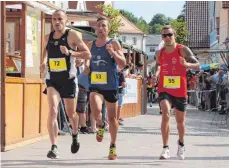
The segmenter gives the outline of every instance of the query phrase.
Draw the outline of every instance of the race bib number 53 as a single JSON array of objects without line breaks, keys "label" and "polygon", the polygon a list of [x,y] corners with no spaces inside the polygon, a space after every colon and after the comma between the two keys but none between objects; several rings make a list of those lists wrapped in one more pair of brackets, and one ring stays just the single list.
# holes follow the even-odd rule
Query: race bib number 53
[{"label": "race bib number 53", "polygon": [[92,72],[91,75],[91,84],[107,84],[107,72]]},{"label": "race bib number 53", "polygon": [[57,72],[66,71],[67,69],[66,61],[65,58],[51,58],[50,60],[49,58],[49,63],[50,71],[53,72]]},{"label": "race bib number 53", "polygon": [[180,76],[164,76],[164,83],[163,84],[164,88],[169,88],[173,89],[180,88]]}]

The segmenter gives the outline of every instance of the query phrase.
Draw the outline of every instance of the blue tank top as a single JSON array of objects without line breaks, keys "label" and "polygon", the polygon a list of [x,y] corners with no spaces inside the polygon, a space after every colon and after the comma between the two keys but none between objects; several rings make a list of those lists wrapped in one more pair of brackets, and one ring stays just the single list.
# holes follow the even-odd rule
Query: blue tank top
[{"label": "blue tank top", "polygon": [[106,49],[106,44],[108,44],[112,42],[112,39],[110,39],[105,45],[101,47],[97,47],[94,40],[91,49],[91,54],[92,56],[90,62],[90,69],[91,71],[89,76],[90,88],[96,88],[102,90],[117,90],[118,88],[117,64],[114,58],[111,58],[111,56],[107,50]]}]

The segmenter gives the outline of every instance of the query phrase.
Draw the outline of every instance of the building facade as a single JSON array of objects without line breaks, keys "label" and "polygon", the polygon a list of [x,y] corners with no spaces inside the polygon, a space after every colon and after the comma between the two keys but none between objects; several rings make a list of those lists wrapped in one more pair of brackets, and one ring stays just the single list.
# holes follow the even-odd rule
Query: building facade
[{"label": "building facade", "polygon": [[188,38],[188,46],[191,48],[210,48],[210,44],[209,27],[209,2],[207,1],[187,1],[186,4],[186,13],[185,18],[187,25],[187,29],[189,33]]},{"label": "building facade", "polygon": [[125,17],[121,15],[120,14],[121,26],[119,28],[120,34],[119,39],[123,42],[134,47],[135,48],[141,50],[145,52],[146,36],[140,29],[131,22]]}]

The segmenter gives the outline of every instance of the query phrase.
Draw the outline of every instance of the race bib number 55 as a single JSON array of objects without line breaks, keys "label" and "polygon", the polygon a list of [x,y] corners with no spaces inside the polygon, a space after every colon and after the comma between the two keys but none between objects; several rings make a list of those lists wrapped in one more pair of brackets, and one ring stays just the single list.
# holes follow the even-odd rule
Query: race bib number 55
[{"label": "race bib number 55", "polygon": [[173,89],[180,88],[180,76],[164,76],[164,83],[163,84],[164,88],[169,88]]},{"label": "race bib number 55", "polygon": [[107,72],[92,72],[91,75],[91,84],[107,84]]}]

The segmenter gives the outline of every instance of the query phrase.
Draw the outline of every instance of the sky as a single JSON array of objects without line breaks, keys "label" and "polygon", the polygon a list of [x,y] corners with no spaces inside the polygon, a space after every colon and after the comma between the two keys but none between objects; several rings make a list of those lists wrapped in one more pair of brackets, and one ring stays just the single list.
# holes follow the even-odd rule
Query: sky
[{"label": "sky", "polygon": [[116,9],[123,9],[128,11],[132,13],[137,17],[141,17],[141,16],[145,19],[147,23],[149,23],[154,15],[158,13],[166,14],[165,15],[166,17],[170,17],[174,19],[179,15],[185,2],[186,1],[114,1],[113,6]]}]

